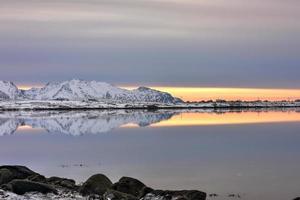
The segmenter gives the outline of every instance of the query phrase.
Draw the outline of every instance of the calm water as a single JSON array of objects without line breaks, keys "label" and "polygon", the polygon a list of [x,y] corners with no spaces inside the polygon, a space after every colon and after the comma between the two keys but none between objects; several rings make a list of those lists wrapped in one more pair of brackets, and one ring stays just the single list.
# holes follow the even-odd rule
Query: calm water
[{"label": "calm water", "polygon": [[8,112],[0,113],[0,164],[25,165],[46,176],[58,176],[74,178],[79,182],[86,180],[90,175],[97,173],[103,173],[109,176],[113,181],[117,181],[121,176],[129,176],[136,177],[154,188],[171,189],[196,189],[221,195],[220,199],[226,199],[227,195],[232,193],[241,195],[243,199],[258,199],[275,200],[292,199],[300,194],[300,114],[297,110],[241,111],[232,112],[203,110],[187,111],[174,111],[170,110],[153,112],[141,111],[121,111],[56,112]]}]

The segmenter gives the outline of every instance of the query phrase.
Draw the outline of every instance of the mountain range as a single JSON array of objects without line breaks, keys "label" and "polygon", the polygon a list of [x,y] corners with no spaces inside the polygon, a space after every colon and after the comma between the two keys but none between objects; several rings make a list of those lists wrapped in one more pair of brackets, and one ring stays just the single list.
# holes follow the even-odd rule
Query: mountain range
[{"label": "mountain range", "polygon": [[131,90],[120,88],[104,82],[90,81],[86,81],[74,79],[73,80],[58,82],[52,82],[47,84],[41,88],[34,88],[27,90],[22,90],[18,89],[14,83],[6,81],[0,81],[0,100],[4,101],[15,100],[46,100],[80,101],[105,101],[124,102],[128,103],[133,102],[140,102],[167,103],[178,103],[183,101],[178,98],[172,96],[171,94],[164,92],[145,87],[138,87],[137,89]]}]

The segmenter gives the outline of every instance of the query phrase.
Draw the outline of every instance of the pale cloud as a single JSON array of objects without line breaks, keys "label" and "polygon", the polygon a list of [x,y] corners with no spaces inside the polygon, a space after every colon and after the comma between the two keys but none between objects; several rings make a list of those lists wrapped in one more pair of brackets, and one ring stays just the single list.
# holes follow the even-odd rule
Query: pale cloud
[{"label": "pale cloud", "polygon": [[[267,0],[262,2],[257,0],[250,1],[240,0],[200,0],[196,1],[190,0],[185,1],[173,0],[138,1],[128,0],[116,1],[118,0],[80,1],[38,1],[31,0],[27,1],[6,1],[0,8],[0,21],[2,21],[0,29],[5,33],[10,29],[17,33],[34,35],[51,35],[63,37],[73,36],[84,37],[106,37],[110,35],[112,37],[128,35],[128,36],[151,37],[161,34],[161,37],[178,37],[178,36],[190,38],[211,38],[218,37],[220,33],[224,36],[230,37],[234,35],[239,38],[239,33],[250,35],[257,34],[257,32],[272,31],[276,34],[276,31],[294,32],[295,30],[299,31],[300,27],[298,21],[300,15],[297,8],[300,4],[292,0],[288,3],[278,0]],[[45,28],[45,24],[49,27]]]},{"label": "pale cloud", "polygon": [[279,86],[293,86],[300,83],[298,77],[300,60],[297,54],[300,50],[300,26],[299,22],[300,14],[300,1],[295,0],[155,0],[27,0],[0,0],[0,67],[2,71],[0,79],[15,79],[19,81],[23,79],[49,80],[70,78],[103,79],[110,82],[119,82],[123,83],[134,82],[197,85],[224,85],[228,86],[242,84],[246,86],[272,86],[275,82]]}]

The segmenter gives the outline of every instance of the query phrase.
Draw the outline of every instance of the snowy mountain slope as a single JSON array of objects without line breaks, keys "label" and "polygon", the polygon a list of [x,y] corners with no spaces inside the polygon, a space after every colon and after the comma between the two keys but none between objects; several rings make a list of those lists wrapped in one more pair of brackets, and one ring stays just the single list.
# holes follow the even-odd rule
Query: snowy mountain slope
[{"label": "snowy mountain slope", "polygon": [[20,96],[20,92],[17,87],[16,87],[14,83],[6,81],[0,81],[0,100],[6,100],[10,99],[14,100],[18,98]]},{"label": "snowy mountain slope", "polygon": [[170,103],[177,103],[182,102],[182,100],[174,97],[168,93],[163,92],[149,88],[145,87],[140,87],[136,89],[131,91],[136,99],[139,101],[149,102],[153,102]]},{"label": "snowy mountain slope", "polygon": [[105,100],[127,102],[143,102],[172,103],[176,103],[181,102],[181,100],[172,96],[167,93],[158,91],[145,87],[141,87],[135,90],[128,90],[116,87],[107,83],[94,81],[85,81],[73,79],[73,80],[61,82],[49,83],[44,87],[39,89],[35,88],[27,91],[23,91],[24,95],[26,99],[35,100],[80,100]]}]

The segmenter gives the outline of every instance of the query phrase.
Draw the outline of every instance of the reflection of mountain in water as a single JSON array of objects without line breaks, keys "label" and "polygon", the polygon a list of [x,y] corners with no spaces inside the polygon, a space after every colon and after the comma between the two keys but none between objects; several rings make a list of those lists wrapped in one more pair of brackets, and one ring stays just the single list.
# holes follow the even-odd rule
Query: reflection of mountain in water
[{"label": "reflection of mountain in water", "polygon": [[171,119],[174,116],[183,113],[213,113],[221,116],[226,113],[247,113],[249,112],[262,113],[271,111],[284,113],[285,112],[296,112],[300,110],[296,109],[223,109],[194,109],[192,110],[177,109],[173,110],[159,110],[155,111],[139,110],[101,110],[79,111],[34,111],[4,112],[0,113],[0,135],[11,135],[17,130],[19,126],[30,126],[33,128],[41,128],[46,130],[51,133],[60,133],[72,135],[97,134],[110,131],[111,130],[127,124],[135,124],[141,127],[148,126],[152,124]]},{"label": "reflection of mountain in water", "polygon": [[131,123],[136,124],[141,127],[146,126],[165,120],[170,119],[177,112],[167,111],[158,111],[126,110],[110,110],[106,111],[84,111],[80,112],[76,111],[64,112],[55,111],[51,112],[50,111],[44,112],[8,112],[0,113],[0,135],[9,135],[14,133],[19,126],[27,125],[36,128],[42,128],[52,133],[61,133],[73,135],[96,134],[106,132],[118,127]]}]

